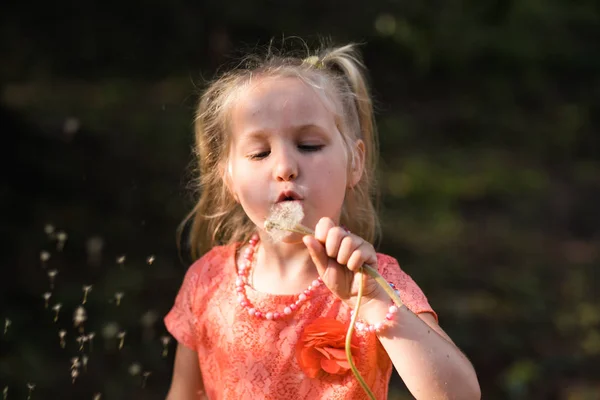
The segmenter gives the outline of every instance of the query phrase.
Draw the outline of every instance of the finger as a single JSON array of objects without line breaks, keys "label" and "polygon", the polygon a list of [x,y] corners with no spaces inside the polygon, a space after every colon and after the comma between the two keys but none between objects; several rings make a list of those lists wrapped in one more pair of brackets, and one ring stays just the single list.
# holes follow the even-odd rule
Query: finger
[{"label": "finger", "polygon": [[338,226],[336,226],[328,230],[325,246],[326,250],[328,256],[335,259],[338,257],[338,252],[340,248],[341,242],[347,237],[348,233],[342,228]]},{"label": "finger", "polygon": [[372,246],[368,242],[363,242],[352,254],[349,259],[346,265],[348,269],[355,272],[359,270],[365,264],[369,266],[376,267],[377,263],[376,253]]},{"label": "finger", "polygon": [[320,219],[315,228],[315,232],[314,237],[322,243],[326,242],[328,231],[335,226],[334,222],[330,218],[324,217]]},{"label": "finger", "polygon": [[363,241],[362,239],[357,237],[354,235],[347,235],[342,241],[339,251],[337,255],[336,259],[339,264],[346,265],[354,251],[356,250]]},{"label": "finger", "polygon": [[319,274],[322,278],[327,269],[328,261],[328,257],[325,251],[324,245],[311,235],[307,235],[303,237],[303,241],[306,246]]}]

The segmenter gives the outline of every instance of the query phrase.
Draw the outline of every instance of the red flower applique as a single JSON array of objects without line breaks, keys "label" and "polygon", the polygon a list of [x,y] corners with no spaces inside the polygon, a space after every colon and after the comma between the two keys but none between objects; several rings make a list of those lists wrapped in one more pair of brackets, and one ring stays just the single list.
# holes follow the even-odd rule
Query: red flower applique
[{"label": "red flower applique", "polygon": [[[314,378],[319,376],[323,371],[332,374],[342,375],[346,373],[350,368],[345,351],[345,339],[348,326],[334,319],[328,318],[318,318],[305,328],[296,346],[296,357],[301,368],[309,377]],[[356,357],[357,346],[355,336],[352,340],[351,350],[353,357]]]}]

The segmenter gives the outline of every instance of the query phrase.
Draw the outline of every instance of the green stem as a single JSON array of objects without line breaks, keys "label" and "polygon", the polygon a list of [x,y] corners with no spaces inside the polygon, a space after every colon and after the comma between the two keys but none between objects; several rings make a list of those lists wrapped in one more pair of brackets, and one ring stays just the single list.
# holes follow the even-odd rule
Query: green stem
[{"label": "green stem", "polygon": [[363,294],[364,279],[363,268],[357,272],[357,274],[359,281],[359,285],[354,315],[353,313],[347,332],[345,343],[345,350],[348,362],[353,373],[365,392],[371,400],[377,400],[369,387],[360,374],[353,361],[353,357],[351,351],[351,340],[355,324],[358,317],[358,312]]}]

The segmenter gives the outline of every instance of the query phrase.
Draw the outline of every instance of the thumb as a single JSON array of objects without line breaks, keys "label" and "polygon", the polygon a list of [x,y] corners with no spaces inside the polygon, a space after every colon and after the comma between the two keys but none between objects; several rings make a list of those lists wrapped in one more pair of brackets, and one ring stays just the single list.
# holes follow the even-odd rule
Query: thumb
[{"label": "thumb", "polygon": [[325,246],[311,235],[307,235],[303,237],[303,241],[306,246],[313,261],[318,271],[319,276],[323,277],[327,269],[329,258],[325,250]]}]

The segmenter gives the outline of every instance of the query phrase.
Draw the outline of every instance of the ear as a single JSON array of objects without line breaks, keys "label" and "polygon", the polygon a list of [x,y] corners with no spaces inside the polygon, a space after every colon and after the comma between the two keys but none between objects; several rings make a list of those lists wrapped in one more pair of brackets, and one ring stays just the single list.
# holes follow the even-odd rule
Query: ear
[{"label": "ear", "polygon": [[359,182],[362,176],[365,164],[365,147],[364,142],[360,139],[355,141],[351,156],[351,166],[349,176],[348,187],[353,188]]}]

